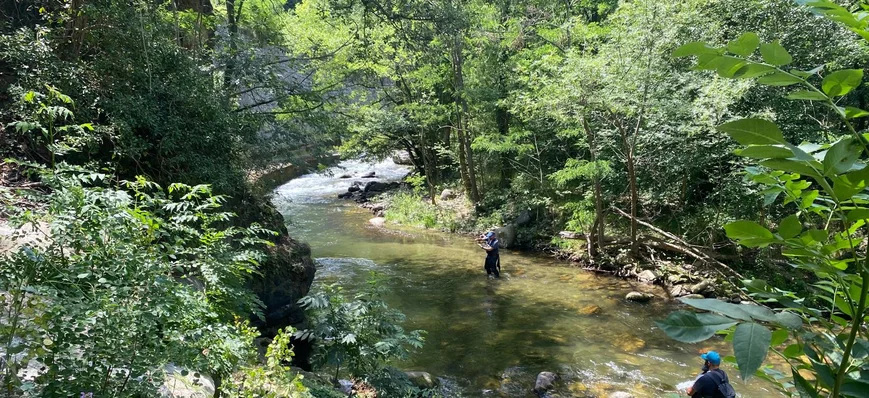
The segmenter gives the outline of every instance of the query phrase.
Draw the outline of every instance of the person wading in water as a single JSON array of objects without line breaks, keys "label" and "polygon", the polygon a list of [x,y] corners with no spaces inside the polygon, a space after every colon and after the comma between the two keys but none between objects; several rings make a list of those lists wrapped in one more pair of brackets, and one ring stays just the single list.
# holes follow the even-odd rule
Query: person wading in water
[{"label": "person wading in water", "polygon": [[693,398],[735,398],[735,392],[730,384],[727,376],[724,371],[719,368],[721,360],[720,355],[715,351],[710,351],[700,356],[705,362],[700,376],[698,376],[693,385],[687,389],[687,394]]},{"label": "person wading in water", "polygon": [[492,276],[493,274],[495,278],[500,278],[500,272],[499,241],[497,240],[495,232],[491,231],[477,239],[478,242],[483,242],[479,246],[487,252],[487,254],[484,265],[487,275]]}]

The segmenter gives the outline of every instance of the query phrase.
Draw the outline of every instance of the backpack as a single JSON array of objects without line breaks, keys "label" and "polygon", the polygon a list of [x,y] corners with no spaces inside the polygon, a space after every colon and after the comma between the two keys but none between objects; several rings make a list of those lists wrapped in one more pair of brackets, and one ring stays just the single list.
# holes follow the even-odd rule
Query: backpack
[{"label": "backpack", "polygon": [[715,381],[718,386],[719,397],[728,398],[735,398],[736,396],[735,390],[733,388],[730,384],[727,376],[724,372],[717,368],[717,371],[713,371],[709,372],[710,377]]}]

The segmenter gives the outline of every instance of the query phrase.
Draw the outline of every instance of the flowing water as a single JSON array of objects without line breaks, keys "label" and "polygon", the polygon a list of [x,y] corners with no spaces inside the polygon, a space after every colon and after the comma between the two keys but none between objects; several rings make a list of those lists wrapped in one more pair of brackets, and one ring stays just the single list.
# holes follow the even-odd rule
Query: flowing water
[{"label": "flowing water", "polygon": [[[302,176],[276,189],[274,202],[286,217],[291,235],[308,242],[319,265],[315,285],[337,283],[350,290],[365,283],[371,271],[376,271],[389,293],[385,301],[408,316],[405,328],[427,330],[425,347],[397,366],[403,369],[427,371],[468,397],[489,396],[530,397],[537,373],[548,370],[563,375],[562,394],[578,397],[605,397],[620,390],[641,397],[671,396],[677,385],[693,379],[702,364],[697,353],[714,348],[726,356],[732,352],[720,338],[694,345],[678,343],[666,337],[654,324],[654,320],[664,318],[676,305],[663,299],[663,291],[636,283],[591,273],[544,256],[501,250],[502,279],[488,280],[483,269],[483,253],[468,237],[392,228],[374,228],[367,223],[372,214],[351,202],[335,198],[353,182],[365,179],[340,179],[335,176],[374,170],[380,181],[400,179],[408,170],[389,162],[373,165],[347,161],[324,173]],[[725,366],[737,391],[744,397],[780,397],[770,385],[755,379],[746,384],[738,380],[736,370]],[[635,288],[659,294],[649,305],[627,302],[623,297]]]}]

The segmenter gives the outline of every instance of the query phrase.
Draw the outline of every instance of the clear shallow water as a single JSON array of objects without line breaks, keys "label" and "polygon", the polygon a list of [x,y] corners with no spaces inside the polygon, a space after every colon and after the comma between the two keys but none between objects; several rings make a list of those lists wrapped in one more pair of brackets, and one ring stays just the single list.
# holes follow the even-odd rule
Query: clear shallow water
[{"label": "clear shallow water", "polygon": [[[406,370],[422,370],[448,379],[462,388],[464,397],[491,396],[530,397],[537,372],[552,371],[566,376],[561,392],[576,397],[605,397],[618,390],[632,393],[637,397],[660,397],[676,391],[676,385],[693,379],[702,364],[697,353],[713,348],[725,355],[731,354],[727,343],[715,339],[694,346],[671,341],[652,323],[677,307],[659,298],[648,304],[627,303],[623,298],[630,290],[643,289],[663,296],[663,291],[640,284],[590,273],[547,257],[502,250],[502,280],[488,280],[483,270],[483,253],[470,239],[452,235],[390,228],[380,229],[369,226],[370,213],[335,197],[357,179],[337,179],[342,174],[358,175],[372,169],[384,180],[399,179],[407,170],[390,162],[373,165],[345,161],[328,174],[303,176],[276,189],[274,202],[287,217],[290,234],[309,243],[319,265],[315,285],[337,283],[350,290],[363,285],[373,270],[390,292],[386,302],[407,314],[406,328],[427,330],[425,347],[399,366]],[[744,397],[780,397],[770,385],[755,379],[746,384],[737,380],[735,369],[728,369],[736,389]]]}]

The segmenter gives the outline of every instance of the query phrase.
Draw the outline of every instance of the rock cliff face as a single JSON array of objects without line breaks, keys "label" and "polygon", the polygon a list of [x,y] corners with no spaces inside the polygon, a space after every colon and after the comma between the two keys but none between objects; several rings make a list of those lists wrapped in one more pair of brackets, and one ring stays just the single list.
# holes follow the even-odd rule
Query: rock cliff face
[{"label": "rock cliff face", "polygon": [[[316,269],[309,246],[290,237],[284,223],[284,218],[264,196],[251,193],[232,207],[237,210],[242,221],[247,223],[256,222],[269,229],[279,233],[271,239],[275,246],[268,248],[268,259],[262,262],[258,274],[253,276],[248,285],[264,304],[263,319],[254,318],[253,323],[265,337],[273,338],[278,330],[290,326],[299,329],[307,328],[305,313],[297,301],[307,295],[312,284]],[[310,341],[293,341],[295,356],[293,360],[295,366],[308,370],[311,347]]]},{"label": "rock cliff face", "polygon": [[[316,269],[310,254],[310,247],[289,237],[284,230],[278,238],[275,246],[270,249],[268,260],[263,263],[259,274],[251,282],[251,287],[264,304],[264,319],[257,325],[265,337],[274,337],[279,329],[289,326],[299,329],[307,328],[305,313],[298,303],[299,299],[307,295],[313,281]],[[310,342],[293,340],[295,355],[294,364],[304,369],[309,370],[308,360],[312,349]]]}]

